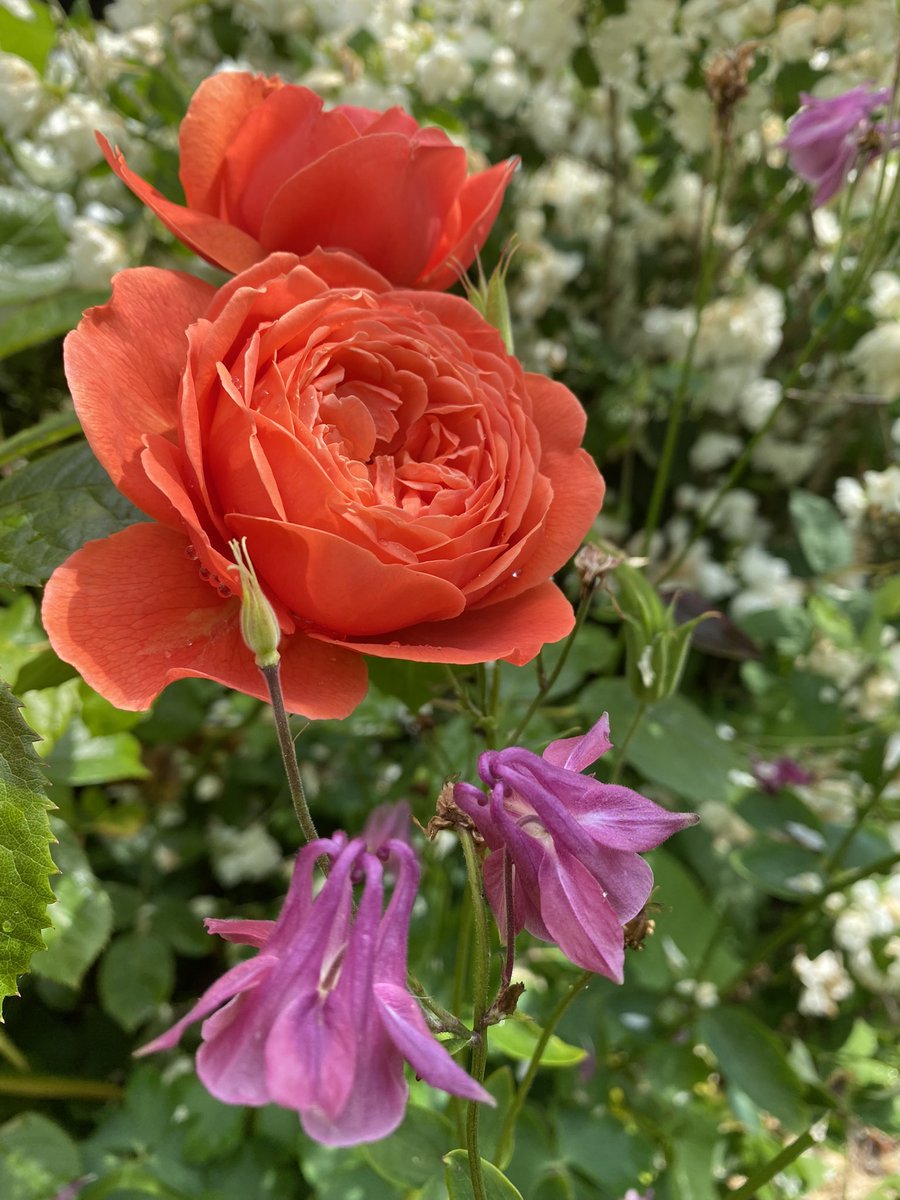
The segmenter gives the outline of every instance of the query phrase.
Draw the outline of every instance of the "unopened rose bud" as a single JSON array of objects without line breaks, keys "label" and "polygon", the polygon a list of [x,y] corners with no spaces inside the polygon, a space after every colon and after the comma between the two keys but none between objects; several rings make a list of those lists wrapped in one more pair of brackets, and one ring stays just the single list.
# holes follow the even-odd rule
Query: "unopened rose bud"
[{"label": "unopened rose bud", "polygon": [[229,544],[234,556],[242,588],[240,619],[241,634],[245,643],[254,655],[257,666],[263,668],[275,666],[281,658],[278,649],[281,638],[281,631],[277,617],[271,604],[263,592],[246,547],[246,538],[242,538],[240,543],[233,539]]}]

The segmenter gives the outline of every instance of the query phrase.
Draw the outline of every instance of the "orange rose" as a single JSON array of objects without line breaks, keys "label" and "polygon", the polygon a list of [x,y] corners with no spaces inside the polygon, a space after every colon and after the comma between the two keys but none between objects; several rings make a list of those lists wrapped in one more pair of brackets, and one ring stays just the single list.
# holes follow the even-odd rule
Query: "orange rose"
[{"label": "orange rose", "polygon": [[321,98],[306,88],[284,84],[279,78],[227,72],[206,79],[196,91],[180,129],[181,175],[187,206],[171,202],[129,169],[122,155],[97,134],[111,168],[181,241],[216,265],[237,273],[279,249],[302,255],[319,247],[353,251],[398,286],[446,289],[473,260],[495,221],[516,159],[467,177],[466,152],[437,127],[420,128],[414,119],[397,107],[383,113],[346,105],[323,113]]},{"label": "orange rose", "polygon": [[524,370],[468,301],[440,293],[398,289],[349,254],[319,251],[304,257],[275,253],[220,289],[181,273],[141,267],[116,276],[112,301],[89,311],[65,344],[66,369],[79,417],[96,455],[121,491],[153,519],[86,545],[55,571],[47,587],[43,613],[52,645],[100,693],[122,708],[144,709],[170,680],[190,675],[211,678],[253,695],[264,695],[262,680],[239,634],[239,580],[226,547],[242,537],[283,630],[282,669],[287,705],[311,717],[346,716],[367,690],[363,654],[431,662],[470,663],[501,658],[519,665],[572,630],[573,609],[549,577],[577,548],[603,501],[603,480],[580,443],[586,418],[566,387]]}]

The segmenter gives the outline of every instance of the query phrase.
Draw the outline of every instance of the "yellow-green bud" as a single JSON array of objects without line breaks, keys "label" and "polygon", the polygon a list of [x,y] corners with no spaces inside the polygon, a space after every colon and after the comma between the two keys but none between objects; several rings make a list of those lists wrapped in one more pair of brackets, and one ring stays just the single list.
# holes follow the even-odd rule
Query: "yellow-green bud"
[{"label": "yellow-green bud", "polygon": [[229,544],[235,559],[242,589],[240,620],[241,633],[245,643],[254,655],[257,666],[264,668],[273,666],[281,660],[278,648],[281,638],[280,626],[273,608],[263,591],[248,553],[245,538],[240,541],[232,540]]},{"label": "yellow-green bud", "polygon": [[499,331],[503,338],[507,353],[514,354],[514,348],[510,312],[506,286],[506,277],[516,246],[513,238],[504,250],[499,263],[488,280],[485,277],[479,261],[479,282],[476,284],[464,276],[462,281],[466,289],[469,300],[484,318]]}]

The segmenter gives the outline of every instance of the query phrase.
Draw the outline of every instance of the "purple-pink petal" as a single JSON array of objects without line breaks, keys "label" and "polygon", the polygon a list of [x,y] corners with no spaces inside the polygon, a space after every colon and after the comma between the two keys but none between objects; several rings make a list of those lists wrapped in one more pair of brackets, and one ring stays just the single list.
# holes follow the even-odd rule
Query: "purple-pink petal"
[{"label": "purple-pink petal", "polygon": [[551,937],[571,961],[585,969],[607,976],[615,982],[622,982],[624,971],[624,938],[621,924],[599,883],[578,860],[563,853],[554,863],[548,856],[542,865],[539,882],[541,893],[541,914]]},{"label": "purple-pink petal", "polygon": [[416,1074],[430,1084],[452,1094],[493,1105],[495,1101],[489,1093],[459,1066],[430,1033],[418,1005],[406,989],[387,983],[376,983],[373,990],[378,1012],[389,1038],[412,1067]]},{"label": "purple-pink petal", "polygon": [[547,747],[542,756],[545,761],[573,772],[581,772],[594,763],[611,748],[609,716],[605,711],[594,726],[585,735],[553,741]]},{"label": "purple-pink petal", "polygon": [[185,1030],[193,1023],[205,1017],[239,994],[257,987],[269,974],[278,963],[277,957],[262,955],[255,958],[239,963],[211,985],[189,1011],[167,1031],[149,1043],[135,1051],[136,1057],[172,1048],[177,1044]]}]

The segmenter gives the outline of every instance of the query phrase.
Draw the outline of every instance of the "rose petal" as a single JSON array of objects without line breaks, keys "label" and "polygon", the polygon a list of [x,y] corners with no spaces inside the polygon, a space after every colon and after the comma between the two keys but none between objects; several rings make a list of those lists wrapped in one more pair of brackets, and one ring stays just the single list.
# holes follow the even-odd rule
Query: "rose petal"
[{"label": "rose petal", "polygon": [[[197,566],[186,557],[187,537],[160,525],[134,525],[108,538],[86,544],[53,573],[45,591],[43,620],[52,644],[62,659],[75,665],[87,682],[115,705],[126,710],[145,710],[166,684],[182,677],[209,678],[261,699],[268,697],[264,681],[240,635],[238,599],[225,599],[199,576]],[[282,678],[287,708],[313,718],[346,716],[360,701],[366,692],[366,669],[358,656],[333,646],[324,653],[321,644],[296,633],[282,646]]]},{"label": "rose petal", "polygon": [[113,148],[99,132],[96,137],[112,170],[157,216],[180,241],[213,264],[233,272],[240,272],[265,256],[265,252],[255,238],[234,226],[199,211],[172,202],[130,169],[118,148]]},{"label": "rose petal", "polygon": [[[519,666],[529,662],[545,644],[555,642],[569,634],[574,626],[574,612],[564,594],[553,584],[549,582],[532,589],[524,595],[487,607],[466,611],[456,618],[398,629],[388,641],[355,637],[340,640],[339,645],[379,657],[428,662],[443,662],[461,664],[503,659]],[[326,633],[310,630],[310,636],[330,641]]]},{"label": "rose petal", "polygon": [[441,291],[453,285],[473,261],[478,250],[485,241],[502,205],[506,189],[519,163],[518,158],[512,158],[467,178],[460,193],[458,219],[455,237],[451,238],[448,229],[435,249],[429,262],[416,282],[418,287]]},{"label": "rose petal", "polygon": [[[317,247],[350,249],[401,287],[412,284],[419,276],[466,176],[465,151],[435,146],[415,146],[402,134],[387,133],[369,136],[335,149],[296,174],[278,190],[266,214],[260,234],[261,244],[270,249],[287,248],[302,253]],[[365,196],[365,205],[346,204],[348,181]]]},{"label": "rose petal", "polygon": [[145,434],[168,434],[176,427],[179,380],[187,357],[186,328],[204,312],[215,290],[209,284],[180,272],[149,268],[122,271],[114,277],[112,298],[107,304],[87,310],[79,326],[64,340],[65,369],[80,421],[93,450],[117,487],[146,513],[168,523],[173,520],[170,506],[147,480],[139,461]]},{"label": "rose petal", "polygon": [[391,630],[398,624],[412,624],[424,618],[454,617],[464,609],[464,597],[453,585],[398,564],[380,562],[373,553],[322,530],[232,513],[226,519],[237,537],[247,536],[249,552],[259,575],[288,608],[301,619],[351,637]]}]

